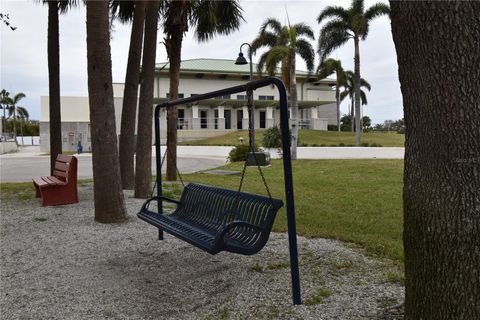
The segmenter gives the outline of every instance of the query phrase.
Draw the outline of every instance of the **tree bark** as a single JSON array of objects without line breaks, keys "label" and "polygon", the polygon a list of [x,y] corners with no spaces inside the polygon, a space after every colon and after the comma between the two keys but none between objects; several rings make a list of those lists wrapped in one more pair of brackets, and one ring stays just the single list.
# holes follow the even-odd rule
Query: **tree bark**
[{"label": "tree bark", "polygon": [[126,73],[121,121],[121,129],[119,145],[120,161],[120,169],[123,189],[133,189],[135,183],[134,164],[135,142],[135,128],[138,91],[140,75],[140,67],[142,52],[143,33],[145,17],[145,5],[143,1],[136,1],[131,33],[129,53]]},{"label": "tree bark", "polygon": [[62,153],[62,142],[61,119],[60,93],[59,56],[59,24],[58,1],[48,1],[48,40],[47,40],[49,80],[49,119],[50,141],[50,167],[51,175],[53,175],[54,168],[57,155]]},{"label": "tree bark", "polygon": [[[172,100],[178,98],[178,90],[180,73],[181,55],[183,36],[188,27],[185,12],[187,5],[185,1],[180,1],[175,3],[174,11],[175,17],[173,21],[174,26],[173,30],[177,30],[167,36],[168,41],[167,50],[170,62],[169,71],[170,84],[169,89],[169,96]],[[167,110],[167,161],[166,180],[171,181],[176,181],[177,155],[177,132],[178,112],[177,107],[172,107]]]},{"label": "tree bark", "polygon": [[121,186],[121,182],[117,144],[113,95],[111,63],[109,24],[109,9],[108,2],[100,1],[87,1],[86,5],[87,11],[87,49],[89,102],[90,112],[94,190],[95,220],[104,223],[120,222],[126,220],[123,192]]},{"label": "tree bark", "polygon": [[480,36],[480,3],[475,1],[450,2],[446,1],[391,1],[392,32],[397,54],[406,128],[404,189],[404,237],[406,282],[405,319],[480,319],[480,108],[478,103],[480,96],[479,40]]},{"label": "tree bark", "polygon": [[142,67],[142,82],[140,91],[139,110],[137,132],[137,147],[135,171],[135,197],[140,198],[145,198],[150,197],[152,177],[151,169],[152,149],[152,132],[154,81],[155,73],[155,63],[157,39],[157,30],[159,1],[149,1],[146,5],[144,45]]},{"label": "tree bark", "polygon": [[291,156],[292,160],[296,160],[297,158],[298,129],[298,100],[297,95],[296,74],[295,70],[296,66],[296,57],[294,51],[290,58],[290,103],[291,113],[292,137],[291,152]]},{"label": "tree bark", "polygon": [[361,90],[360,85],[360,57],[359,44],[359,40],[358,36],[355,36],[354,39],[355,54],[354,59],[354,84],[355,114],[355,119],[352,118],[352,128],[355,122],[356,142],[356,146],[360,146],[360,137],[361,133],[360,118],[360,100],[361,102],[360,93]]}]

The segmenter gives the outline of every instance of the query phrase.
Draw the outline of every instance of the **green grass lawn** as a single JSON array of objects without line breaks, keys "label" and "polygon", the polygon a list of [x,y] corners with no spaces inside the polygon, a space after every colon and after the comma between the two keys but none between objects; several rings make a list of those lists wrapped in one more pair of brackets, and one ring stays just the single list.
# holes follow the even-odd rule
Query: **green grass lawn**
[{"label": "green grass lawn", "polygon": [[[344,146],[355,145],[355,133],[347,132],[323,131],[303,129],[304,130],[299,130],[299,146]],[[403,147],[404,145],[405,138],[404,134],[375,132],[370,132],[368,133],[363,133],[361,139],[361,143],[376,144],[385,147]],[[248,142],[248,133],[245,129],[240,131],[236,131],[223,135],[202,140],[188,141],[178,143],[181,145],[235,145],[239,143],[239,137],[243,137]],[[257,145],[262,145],[263,136],[264,130],[255,130],[255,140]]]},{"label": "green grass lawn", "polygon": [[[293,165],[297,230],[299,234],[308,237],[322,237],[336,239],[358,245],[366,249],[367,253],[391,259],[403,266],[402,225],[402,192],[403,160],[296,160]],[[183,175],[184,180],[214,185],[232,189],[238,188],[240,176],[224,176],[201,173]],[[0,188],[0,200],[20,200],[34,197],[33,183],[1,183]],[[271,166],[263,169],[273,197],[284,199],[283,169],[281,160],[274,160]],[[247,170],[243,191],[266,195],[260,175],[255,167],[251,167]],[[285,206],[279,212],[273,230],[283,232],[287,230]],[[232,163],[221,168],[230,170],[241,170],[242,163]],[[172,189],[169,196],[178,196],[180,191],[177,187]],[[89,183],[87,181],[78,184]]]},{"label": "green grass lawn", "polygon": [[[402,192],[403,160],[299,160],[294,162],[293,172],[294,176],[296,217],[298,233],[307,237],[322,237],[336,239],[357,244],[365,248],[368,253],[390,258],[403,265],[402,224]],[[272,161],[272,166],[264,169],[265,174],[273,196],[284,200],[283,169],[281,161]],[[184,179],[234,189],[238,187],[239,176],[221,176],[201,173],[185,175]],[[248,168],[243,191],[266,194],[263,184],[256,168]],[[275,223],[274,231],[287,231],[285,207],[281,209]],[[222,168],[230,170],[241,170],[241,163],[233,163]]]}]

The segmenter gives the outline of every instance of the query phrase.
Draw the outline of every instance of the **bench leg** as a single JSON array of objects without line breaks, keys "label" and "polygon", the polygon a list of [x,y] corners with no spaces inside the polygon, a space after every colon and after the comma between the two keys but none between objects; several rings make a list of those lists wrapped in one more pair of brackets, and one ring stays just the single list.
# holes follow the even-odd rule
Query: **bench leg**
[{"label": "bench leg", "polygon": [[158,240],[163,240],[164,236],[163,238],[163,231],[160,229],[158,229]]}]

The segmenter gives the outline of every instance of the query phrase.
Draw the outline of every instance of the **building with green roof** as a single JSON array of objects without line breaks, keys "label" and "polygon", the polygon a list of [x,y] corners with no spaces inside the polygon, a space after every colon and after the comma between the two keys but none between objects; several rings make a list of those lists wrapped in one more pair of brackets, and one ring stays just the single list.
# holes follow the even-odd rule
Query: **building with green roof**
[{"label": "building with green roof", "polygon": [[[202,100],[197,103],[178,107],[179,117],[177,126],[179,139],[187,139],[204,138],[225,133],[234,130],[244,130],[248,128],[247,98],[245,93]],[[249,65],[235,65],[233,60],[200,58],[196,59],[182,60],[181,65],[179,84],[179,98],[192,96],[243,84],[249,80]],[[299,106],[299,124],[301,128],[308,128],[318,130],[327,130],[327,125],[336,123],[336,114],[335,95],[332,87],[336,84],[334,79],[325,79],[317,82],[304,71],[297,71],[297,79]],[[62,129],[62,148],[66,151],[75,151],[78,140],[82,144],[84,151],[91,149],[88,97],[71,97],[61,96]],[[278,93],[274,87],[265,87],[254,91],[254,103],[255,107],[254,120],[255,129],[262,129],[271,127],[279,124]],[[157,63],[154,87],[154,104],[169,100],[169,63]],[[41,97],[41,117],[40,122],[41,152],[49,152],[49,102],[48,97]],[[120,123],[122,108],[124,83],[113,83],[114,99],[117,133],[120,134]],[[161,130],[166,130],[166,113],[162,111],[160,117]],[[258,79],[268,74],[259,74],[255,72],[253,78]],[[254,64],[254,70],[258,67]]]}]

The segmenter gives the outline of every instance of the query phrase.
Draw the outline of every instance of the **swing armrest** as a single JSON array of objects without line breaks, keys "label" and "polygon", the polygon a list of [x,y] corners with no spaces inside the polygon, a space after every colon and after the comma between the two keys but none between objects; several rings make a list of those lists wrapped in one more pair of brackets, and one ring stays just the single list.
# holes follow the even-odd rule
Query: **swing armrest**
[{"label": "swing armrest", "polygon": [[156,200],[164,200],[168,202],[175,203],[173,204],[179,205],[180,203],[179,201],[165,197],[161,196],[155,196],[151,198],[145,201],[145,202],[143,205],[141,210],[143,211],[148,210],[148,207],[151,201]]},{"label": "swing armrest", "polygon": [[223,227],[220,230],[215,239],[215,242],[222,241],[228,231],[236,227],[244,227],[252,229],[256,231],[264,232],[264,228],[251,224],[247,222],[238,220],[234,220]]}]

